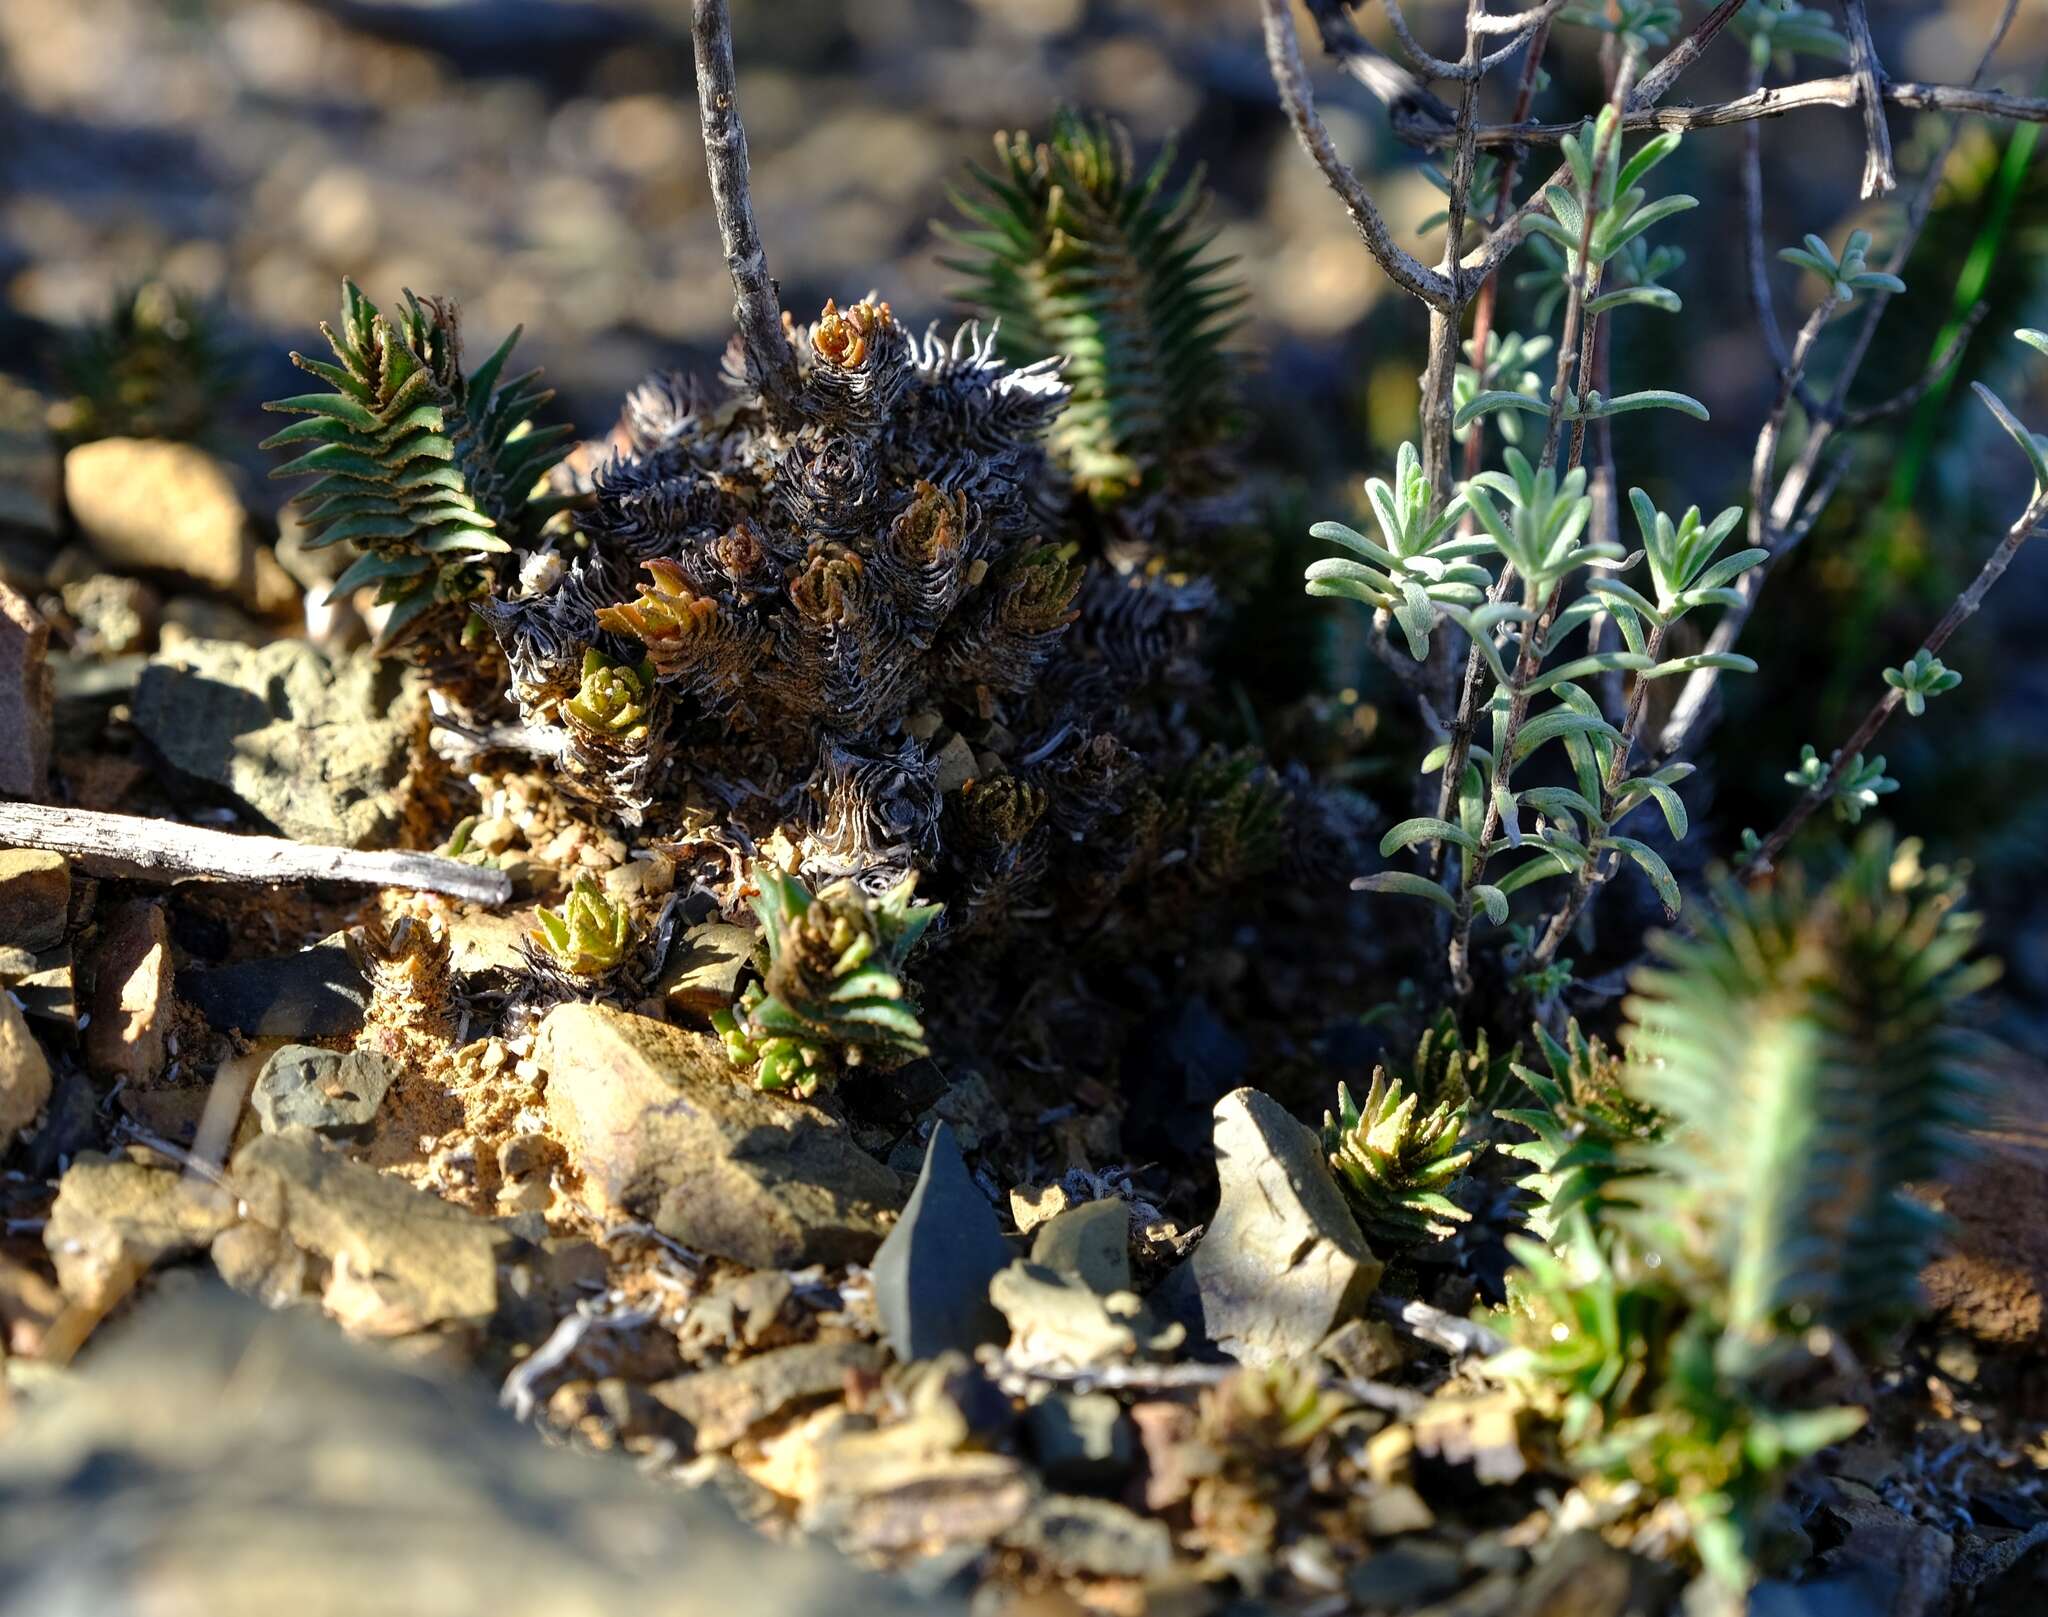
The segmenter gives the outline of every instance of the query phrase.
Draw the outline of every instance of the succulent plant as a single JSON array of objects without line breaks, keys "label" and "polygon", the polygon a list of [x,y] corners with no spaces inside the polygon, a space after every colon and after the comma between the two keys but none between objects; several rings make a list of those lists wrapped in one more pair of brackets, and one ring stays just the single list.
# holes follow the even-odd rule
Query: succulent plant
[{"label": "succulent plant", "polygon": [[1397,1072],[1410,1092],[1418,1096],[1424,1105],[1469,1106],[1483,1117],[1514,1091],[1521,1069],[1516,1065],[1522,1049],[1518,1044],[1498,1056],[1492,1051],[1489,1033],[1482,1027],[1468,1046],[1453,1011],[1446,1006],[1424,1030],[1405,1069]]},{"label": "succulent plant", "polygon": [[1877,825],[1861,838],[1844,868],[1816,891],[1795,868],[1763,892],[1726,891],[1712,925],[1658,944],[1659,965],[1638,975],[1628,1009],[1634,1028],[1628,1083],[1633,1094],[1667,1120],[1661,1132],[1629,1143],[1623,1160],[1637,1171],[1638,1238],[1699,1292],[1721,1298],[1731,1332],[1752,1334],[1822,1325],[1854,1335],[1906,1317],[1942,1220],[1905,1191],[1909,1183],[1937,1177],[1953,1157],[1977,1087],[1966,1060],[1971,1034],[1960,1013],[1968,998],[1997,974],[1992,963],[1971,960],[1980,920],[1963,908],[1962,873],[1921,863],[1919,845]]},{"label": "succulent plant", "polygon": [[453,1044],[458,1023],[452,968],[452,943],[444,928],[418,915],[387,916],[376,913],[345,936],[345,948],[370,990],[360,1042],[412,1063],[429,1062],[447,1053]]},{"label": "succulent plant", "polygon": [[798,879],[764,864],[754,873],[761,892],[754,906],[764,931],[757,961],[762,977],[746,989],[732,1010],[712,1018],[735,1064],[752,1066],[757,1087],[812,1095],[841,1069],[865,1066],[885,1071],[926,1053],[923,1027],[902,975],[905,962],[939,912],[939,907],[914,901],[915,877],[908,877],[880,899],[869,899],[853,883],[839,882],[813,895]]},{"label": "succulent plant", "polygon": [[1314,1365],[1301,1361],[1279,1360],[1269,1364],[1241,1368],[1203,1393],[1199,1407],[1200,1436],[1227,1462],[1258,1465],[1302,1451],[1353,1407],[1349,1399],[1326,1385]]},{"label": "succulent plant", "polygon": [[470,627],[471,603],[489,594],[505,556],[536,541],[541,524],[562,502],[535,494],[540,480],[566,452],[569,427],[534,428],[533,414],[552,397],[534,372],[503,378],[516,330],[475,371],[465,374],[454,305],[408,294],[395,320],[383,313],[346,280],[339,327],[320,326],[334,356],[333,364],[293,352],[292,362],[333,389],[274,401],[265,408],[305,417],[271,436],[261,447],[303,451],[272,475],[315,479],[299,496],[312,548],[351,542],[361,553],[332,586],[337,595],[374,582],[390,610],[379,639],[385,648],[479,636]]},{"label": "succulent plant", "polygon": [[1227,347],[1244,292],[1224,276],[1228,261],[1212,255],[1200,222],[1206,199],[1199,171],[1177,188],[1167,185],[1175,157],[1170,147],[1142,172],[1134,160],[1127,132],[1113,123],[1063,111],[1042,144],[1019,132],[997,137],[995,170],[975,169],[973,191],[953,195],[965,228],[940,227],[963,254],[947,262],[969,278],[960,295],[977,313],[1000,321],[1002,346],[1015,358],[1066,353],[1072,396],[1052,432],[1055,451],[1077,486],[1102,505],[1113,506],[1150,491],[1203,492],[1216,481],[1216,453],[1233,428],[1235,363]]},{"label": "succulent plant", "polygon": [[1587,1229],[1604,1225],[1625,1196],[1626,1150],[1654,1135],[1658,1115],[1625,1087],[1623,1062],[1601,1040],[1587,1038],[1573,1020],[1562,1044],[1539,1026],[1535,1033],[1546,1063],[1543,1069],[1517,1064],[1513,1073],[1528,1087],[1536,1105],[1499,1109],[1496,1117],[1529,1130],[1536,1138],[1500,1146],[1502,1153],[1529,1163],[1534,1170],[1516,1182],[1536,1199],[1527,1217],[1531,1231],[1554,1249],[1569,1243],[1575,1250],[1587,1244]]},{"label": "succulent plant", "polygon": [[62,404],[57,425],[61,436],[73,443],[114,436],[191,441],[205,436],[231,392],[234,378],[212,318],[195,296],[161,280],[148,280],[118,293],[107,316],[76,334],[59,358],[60,378],[71,396]]},{"label": "succulent plant", "polygon": [[569,742],[564,757],[565,781],[580,794],[607,807],[629,826],[639,826],[653,802],[658,777],[670,754],[658,728],[667,715],[668,697],[656,684],[653,663],[644,659],[637,664],[616,663],[593,648],[585,651],[576,692],[558,705]]},{"label": "succulent plant", "polygon": [[610,974],[626,962],[634,940],[631,918],[625,906],[608,898],[598,884],[586,877],[574,881],[569,896],[557,910],[537,909],[535,926],[528,934],[529,958],[538,958],[558,972],[577,979],[596,979]]},{"label": "succulent plant", "polygon": [[1452,1235],[1471,1215],[1447,1195],[1477,1154],[1464,1135],[1469,1107],[1440,1104],[1418,1119],[1419,1098],[1381,1070],[1376,1072],[1362,1106],[1354,1100],[1347,1085],[1339,1084],[1337,1113],[1325,1113],[1321,1142],[1332,1170],[1368,1238],[1395,1244],[1410,1244]]}]

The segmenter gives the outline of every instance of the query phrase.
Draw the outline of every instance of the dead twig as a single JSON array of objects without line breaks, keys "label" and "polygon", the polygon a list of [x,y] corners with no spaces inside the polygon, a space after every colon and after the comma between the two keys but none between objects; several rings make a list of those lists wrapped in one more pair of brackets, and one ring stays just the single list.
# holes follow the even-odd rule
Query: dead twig
[{"label": "dead twig", "polygon": [[1315,107],[1291,10],[1291,0],[1262,0],[1266,49],[1275,84],[1299,140],[1346,209],[1369,252],[1391,280],[1432,308],[1448,308],[1457,302],[1452,282],[1424,265],[1395,242],[1383,216],[1359,178],[1340,157]]},{"label": "dead twig", "polygon": [[1858,85],[1858,98],[1866,130],[1866,155],[1861,191],[1864,200],[1893,191],[1897,184],[1891,144],[1884,106],[1883,75],[1876,57],[1864,0],[1841,0],[1850,48],[1852,73]]},{"label": "dead twig", "polygon": [[510,900],[512,883],[506,873],[435,855],[409,851],[366,851],[298,843],[276,837],[236,834],[143,817],[25,803],[0,803],[0,845],[48,850],[72,857],[91,874],[154,881],[200,878],[273,883],[317,880],[434,892],[494,907]]},{"label": "dead twig", "polygon": [[727,0],[693,0],[692,32],[701,129],[716,219],[736,296],[735,316],[749,369],[772,414],[786,419],[793,415],[797,380],[795,358],[783,329],[779,293],[769,269],[751,202],[747,143],[738,103]]}]

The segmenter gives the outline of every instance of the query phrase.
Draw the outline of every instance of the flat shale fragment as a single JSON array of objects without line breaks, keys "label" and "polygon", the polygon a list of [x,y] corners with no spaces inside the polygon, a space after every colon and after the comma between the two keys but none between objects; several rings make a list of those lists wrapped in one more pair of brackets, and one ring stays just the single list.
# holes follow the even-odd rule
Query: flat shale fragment
[{"label": "flat shale fragment", "polygon": [[857,1147],[845,1125],[813,1105],[746,1087],[715,1040],[601,1005],[570,1003],[551,1010],[537,1033],[533,1058],[547,1076],[549,1120],[584,1182],[586,1202],[602,1216],[642,1218],[684,1246],[760,1269],[863,1261],[873,1255],[902,1196],[896,1176]]},{"label": "flat shale fragment", "polygon": [[1318,1138],[1270,1097],[1246,1087],[1225,1096],[1216,1106],[1214,1140],[1222,1189],[1217,1213],[1197,1249],[1164,1283],[1156,1300],[1163,1310],[1243,1364],[1262,1365],[1311,1354],[1334,1328],[1362,1311],[1384,1268],[1360,1233],[1326,1165]]},{"label": "flat shale fragment", "polygon": [[949,1125],[936,1125],[926,1151],[923,1170],[898,1223],[873,1261],[876,1305],[887,1344],[904,1360],[925,1359],[951,1348],[969,1352],[980,1345],[1002,1341],[1007,1333],[1003,1318],[990,1301],[990,1281],[1011,1262],[1012,1253],[989,1202],[971,1178]]},{"label": "flat shale fragment", "polygon": [[266,1133],[278,1133],[298,1124],[330,1139],[358,1138],[367,1132],[387,1091],[400,1074],[396,1062],[374,1051],[337,1052],[304,1045],[289,1045],[272,1053],[254,1085],[251,1100]]}]

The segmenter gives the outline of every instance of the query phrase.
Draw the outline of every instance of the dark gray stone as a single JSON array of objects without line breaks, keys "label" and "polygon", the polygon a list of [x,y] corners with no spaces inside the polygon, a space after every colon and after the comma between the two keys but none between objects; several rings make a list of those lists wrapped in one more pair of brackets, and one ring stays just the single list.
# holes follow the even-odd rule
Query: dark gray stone
[{"label": "dark gray stone", "polygon": [[367,1132],[387,1091],[399,1075],[399,1068],[389,1057],[373,1051],[338,1052],[305,1045],[290,1045],[273,1052],[255,1083],[251,1099],[267,1133],[301,1124],[328,1138],[359,1138]]},{"label": "dark gray stone", "polygon": [[293,954],[183,972],[177,980],[177,996],[196,1007],[212,1027],[259,1037],[322,1038],[354,1032],[364,1024],[368,985],[340,942],[325,941]]},{"label": "dark gray stone", "polygon": [[872,1270],[876,1307],[888,1345],[902,1360],[924,1359],[951,1348],[971,1353],[979,1345],[1006,1341],[1010,1331],[989,1297],[989,1283],[1014,1257],[991,1205],[973,1181],[950,1128],[942,1122],[933,1131],[919,1178],[900,1219],[875,1257]]},{"label": "dark gray stone", "polygon": [[1087,1491],[1114,1490],[1128,1476],[1134,1464],[1135,1446],[1132,1430],[1116,1398],[1107,1393],[1053,1395],[1028,1409],[1025,1418],[1025,1433],[1040,1471],[1053,1486]]},{"label": "dark gray stone", "polygon": [[1036,1232],[1030,1254],[1031,1262],[1081,1279],[1095,1292],[1104,1295],[1131,1289],[1132,1279],[1129,1252],[1129,1205],[1119,1198],[1106,1198],[1068,1209],[1045,1223]]},{"label": "dark gray stone", "polygon": [[1005,1544],[1031,1552],[1057,1570],[1072,1574],[1138,1579],[1159,1578],[1171,1570],[1173,1555],[1171,1531],[1163,1520],[1138,1515],[1127,1507],[1109,1500],[1066,1495],[1042,1498],[1004,1538]]},{"label": "dark gray stone", "polygon": [[1410,1540],[1377,1551],[1347,1574],[1346,1591],[1355,1603],[1372,1610],[1405,1609],[1451,1592],[1464,1580],[1461,1553],[1454,1546],[1430,1540]]},{"label": "dark gray stone", "polygon": [[1163,1310],[1240,1362],[1257,1365],[1310,1355],[1334,1328],[1362,1312],[1382,1272],[1330,1174],[1317,1136],[1270,1097],[1247,1087],[1228,1095],[1214,1107],[1214,1138],[1221,1189],[1218,1210],[1196,1251],[1166,1279],[1155,1299]]}]

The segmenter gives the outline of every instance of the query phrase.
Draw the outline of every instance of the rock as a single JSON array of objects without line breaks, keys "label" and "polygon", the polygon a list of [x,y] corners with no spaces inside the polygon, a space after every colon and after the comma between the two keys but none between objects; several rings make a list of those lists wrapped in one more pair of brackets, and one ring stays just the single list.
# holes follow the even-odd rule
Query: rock
[{"label": "rock", "polygon": [[324,1303],[348,1330],[371,1336],[403,1335],[442,1323],[483,1324],[495,1312],[498,1300],[497,1255],[509,1238],[492,1224],[428,1192],[343,1157],[306,1129],[256,1136],[235,1153],[232,1178],[252,1221],[269,1227],[331,1265]]},{"label": "rock", "polygon": [[1136,1450],[1132,1430],[1116,1398],[1108,1393],[1052,1395],[1027,1410],[1023,1428],[1040,1472],[1056,1487],[1086,1490],[1115,1489],[1135,1465]]},{"label": "rock", "polygon": [[1173,1565],[1172,1533],[1164,1521],[1144,1517],[1110,1500],[1056,1494],[1039,1500],[1016,1526],[1003,1536],[1003,1544],[1034,1554],[1055,1571],[1073,1575],[1141,1579],[1162,1577]]},{"label": "rock", "polygon": [[70,868],[64,856],[49,851],[0,848],[0,944],[38,955],[62,943],[68,923],[71,889]]},{"label": "rock", "polygon": [[2014,1559],[2010,1564],[1983,1583],[1968,1609],[1977,1617],[2032,1617],[2048,1607],[2048,1542],[2037,1542]]},{"label": "rock", "polygon": [[952,1081],[930,1109],[930,1116],[951,1128],[960,1149],[964,1152],[977,1151],[1001,1136],[1008,1128],[1007,1112],[986,1078],[980,1072],[969,1072]]},{"label": "rock", "polygon": [[1644,1558],[1611,1546],[1590,1529],[1579,1529],[1561,1537],[1527,1579],[1513,1617],[1632,1617],[1636,1613],[1664,1609],[1675,1580],[1670,1570]]},{"label": "rock", "polygon": [[1018,1260],[1005,1267],[988,1283],[988,1296],[1009,1326],[1008,1358],[1015,1364],[1032,1367],[1086,1366],[1127,1361],[1142,1354],[1162,1353],[1180,1345],[1186,1334],[1179,1323],[1160,1325],[1142,1299],[1128,1290],[1102,1295],[1078,1277]]},{"label": "rock", "polygon": [[428,1377],[348,1342],[321,1321],[268,1313],[216,1286],[145,1300],[132,1316],[103,1326],[78,1367],[21,1409],[22,1420],[0,1449],[0,1612],[9,1617],[154,1613],[161,1617],[338,1617],[338,1613],[434,1613],[436,1617],[691,1617],[755,1611],[782,1617],[898,1617],[931,1609],[818,1545],[766,1543],[716,1504],[618,1463],[543,1444],[498,1411],[471,1378]]},{"label": "rock", "polygon": [[551,1010],[537,1033],[532,1058],[547,1076],[548,1118],[584,1183],[584,1200],[601,1216],[637,1216],[684,1245],[759,1269],[860,1262],[874,1255],[901,1195],[897,1178],[856,1146],[845,1126],[814,1106],[746,1087],[715,1040],[601,1005],[572,1003]]},{"label": "rock", "polygon": [[5,989],[0,989],[0,1156],[4,1156],[17,1134],[34,1122],[48,1102],[52,1091],[51,1069],[42,1048],[31,1033],[21,1012]]},{"label": "rock", "polygon": [[1311,1354],[1332,1329],[1363,1311],[1384,1267],[1367,1246],[1325,1164],[1318,1137],[1269,1097],[1248,1087],[1225,1096],[1214,1108],[1214,1139],[1221,1189],[1218,1211],[1194,1253],[1168,1277],[1154,1301],[1237,1361],[1256,1366]]},{"label": "rock", "polygon": [[45,794],[53,733],[54,683],[47,663],[48,626],[30,601],[0,581],[0,797],[40,798]]},{"label": "rock", "polygon": [[1106,1198],[1066,1210],[1040,1226],[1031,1247],[1031,1263],[1077,1277],[1103,1296],[1130,1290],[1132,1277],[1129,1253],[1129,1206],[1119,1198]]},{"label": "rock", "polygon": [[1943,1251],[1923,1274],[1923,1283],[1931,1308],[1942,1321],[1991,1347],[2037,1352],[2048,1350],[2048,1119],[2027,1113],[2048,1111],[2041,1101],[2025,1093],[2008,1096],[2008,1116],[1994,1129],[1976,1137],[1977,1151],[1962,1165],[1955,1183],[1934,1187],[1926,1197],[1951,1220],[1951,1236]]},{"label": "rock", "polygon": [[305,1045],[290,1045],[272,1053],[253,1087],[251,1100],[266,1133],[278,1133],[294,1125],[304,1126],[325,1137],[335,1139],[359,1138],[366,1134],[388,1089],[400,1074],[396,1062],[375,1051],[336,1052]]},{"label": "rock", "polygon": [[1386,1321],[1374,1319],[1353,1319],[1339,1327],[1318,1348],[1319,1355],[1346,1377],[1362,1381],[1373,1381],[1389,1376],[1408,1362],[1409,1355],[1400,1338]]},{"label": "rock", "polygon": [[706,1015],[731,1008],[737,995],[739,980],[750,962],[759,937],[756,929],[720,921],[708,921],[689,928],[678,942],[658,989],[675,1008]]},{"label": "rock", "polygon": [[950,1128],[942,1122],[933,1129],[921,1174],[900,1219],[876,1255],[872,1267],[875,1304],[885,1340],[901,1360],[925,1359],[950,1348],[970,1352],[980,1345],[1004,1341],[1009,1331],[989,1296],[990,1281],[1013,1259],[993,1208],[972,1179]]},{"label": "rock", "polygon": [[728,1448],[756,1425],[800,1404],[842,1392],[849,1375],[878,1375],[885,1361],[879,1346],[863,1342],[833,1342],[791,1346],[752,1356],[728,1365],[655,1383],[649,1390],[657,1401],[687,1424],[698,1453]]},{"label": "rock", "polygon": [[173,1171],[87,1152],[76,1158],[61,1180],[43,1234],[62,1289],[68,1301],[89,1309],[110,1306],[155,1264],[202,1250],[235,1219],[233,1199],[210,1184]]},{"label": "rock", "polygon": [[1370,1610],[1406,1610],[1448,1593],[1464,1581],[1460,1552],[1451,1545],[1428,1540],[1414,1540],[1376,1551],[1366,1561],[1352,1568],[1345,1578],[1346,1591],[1355,1603]]},{"label": "rock", "polygon": [[164,604],[161,615],[160,649],[172,654],[195,642],[230,642],[257,648],[275,639],[273,630],[230,603],[200,596],[175,596]]},{"label": "rock", "polygon": [[159,440],[108,438],[80,445],[65,454],[64,493],[79,532],[100,558],[118,571],[176,572],[222,592],[254,602],[257,583],[255,545],[246,513],[229,471],[209,453],[193,445]]},{"label": "rock", "polygon": [[1839,1478],[1831,1484],[1832,1496],[1818,1512],[1833,1530],[1831,1546],[1819,1557],[1820,1583],[1840,1582],[1860,1598],[1862,1610],[1885,1613],[1889,1617],[1938,1617],[1948,1610],[1953,1542],[1946,1532],[1894,1510],[1871,1488]]},{"label": "rock", "polygon": [[96,1076],[144,1085],[162,1074],[166,1060],[166,1036],[173,1005],[173,983],[168,925],[161,905],[149,900],[133,900],[114,909],[101,923],[101,935],[96,947],[91,1018],[83,1039],[86,1064]]},{"label": "rock", "polygon": [[292,954],[184,971],[177,979],[177,994],[199,1011],[211,1027],[255,1037],[326,1038],[351,1033],[363,1027],[368,991],[362,974],[339,941],[325,941]]},{"label": "rock", "polygon": [[72,639],[73,649],[99,656],[118,656],[146,651],[155,636],[162,606],[155,592],[141,580],[117,574],[96,573],[85,579],[65,584],[61,592],[65,612],[78,627]]},{"label": "rock", "polygon": [[395,661],[361,654],[333,662],[303,640],[282,640],[257,649],[222,641],[193,640],[152,660],[143,671],[132,700],[135,727],[170,768],[195,783],[225,790],[267,825],[298,841],[361,847],[392,844],[401,830],[403,791],[425,718],[424,686]]}]

